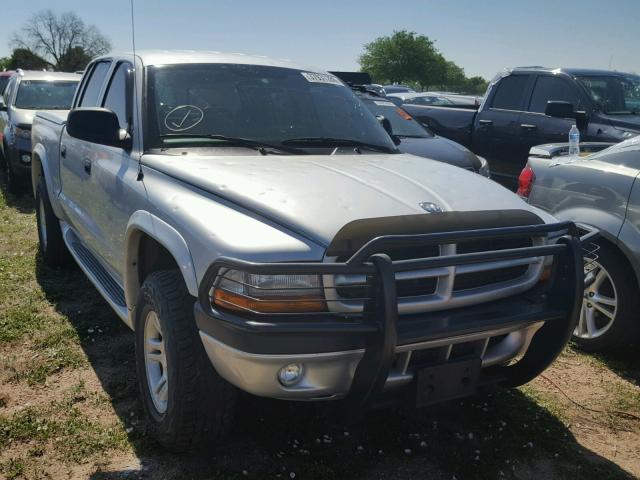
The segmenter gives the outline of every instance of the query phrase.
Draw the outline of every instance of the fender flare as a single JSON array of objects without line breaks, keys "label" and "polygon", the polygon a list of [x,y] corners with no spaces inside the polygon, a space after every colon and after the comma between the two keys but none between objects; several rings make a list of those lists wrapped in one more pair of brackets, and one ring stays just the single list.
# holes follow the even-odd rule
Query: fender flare
[{"label": "fender flare", "polygon": [[125,244],[124,285],[126,302],[129,307],[129,313],[130,321],[133,322],[133,314],[141,283],[138,277],[138,249],[140,240],[143,235],[148,235],[169,251],[178,265],[188,290],[192,296],[197,297],[198,293],[197,277],[190,251],[186,242],[179,232],[173,227],[161,219],[147,211],[138,210],[131,215],[127,227],[125,237]]},{"label": "fender flare", "polygon": [[50,203],[57,218],[64,218],[63,212],[57,197],[60,182],[56,182],[50,168],[46,149],[42,143],[37,143],[32,149],[31,181],[34,198],[39,179],[39,175],[43,177],[46,184]]}]

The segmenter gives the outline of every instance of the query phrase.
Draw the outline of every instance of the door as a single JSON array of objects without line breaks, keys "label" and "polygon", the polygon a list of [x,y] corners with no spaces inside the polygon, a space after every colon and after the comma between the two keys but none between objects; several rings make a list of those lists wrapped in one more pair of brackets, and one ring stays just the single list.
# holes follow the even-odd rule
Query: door
[{"label": "door", "polygon": [[478,114],[475,121],[473,135],[473,141],[478,154],[488,159],[492,174],[501,183],[509,187],[517,186],[517,178],[526,160],[528,149],[523,147],[522,142],[521,116],[525,106],[533,75],[523,74],[513,74],[503,78],[494,88],[490,104],[484,107]]},{"label": "door", "polygon": [[[527,111],[522,114],[520,127],[523,131],[523,145],[527,151],[534,146],[547,143],[568,143],[568,134],[572,125],[576,124],[576,120],[572,118],[558,118],[545,115],[546,106],[549,101],[562,101],[571,103],[576,111],[584,109],[584,103],[575,85],[565,78],[555,75],[537,75]],[[586,135],[584,129],[581,134]]]},{"label": "door", "polygon": [[[100,234],[96,221],[90,214],[88,209],[95,200],[91,184],[91,168],[88,161],[93,144],[69,136],[65,129],[61,135],[60,154],[60,167],[61,189],[60,198],[67,220],[76,233],[86,245],[93,245]],[[100,61],[90,66],[88,81],[84,82],[83,89],[76,98],[74,107],[94,107],[98,106],[99,99],[111,65],[111,61]],[[99,253],[93,247],[94,253]]]},{"label": "door", "polygon": [[[118,278],[122,278],[124,262],[124,243],[128,221],[133,212],[142,207],[146,197],[142,182],[138,181],[138,162],[131,156],[131,150],[103,145],[93,145],[86,155],[91,171],[89,182],[93,200],[88,206],[87,210],[95,225],[96,238],[92,241],[106,265]],[[118,117],[120,128],[130,134],[132,130],[133,107],[132,90],[133,67],[129,62],[120,62],[115,66],[108,82],[101,106],[115,112]]]}]

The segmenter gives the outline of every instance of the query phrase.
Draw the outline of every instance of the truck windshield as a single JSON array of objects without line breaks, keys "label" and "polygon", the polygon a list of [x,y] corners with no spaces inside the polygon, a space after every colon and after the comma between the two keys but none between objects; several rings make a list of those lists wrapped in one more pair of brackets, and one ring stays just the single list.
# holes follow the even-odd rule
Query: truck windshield
[{"label": "truck windshield", "polygon": [[433,135],[423,127],[405,111],[388,100],[381,98],[376,100],[370,99],[363,99],[363,102],[375,116],[381,115],[388,119],[391,124],[393,134],[401,137],[424,138],[431,138]]},{"label": "truck windshield", "polygon": [[604,113],[615,115],[632,114],[636,114],[640,113],[640,76],[624,75],[609,76],[601,75],[595,75],[593,76],[581,76],[577,78],[586,88],[593,100],[597,103]]},{"label": "truck windshield", "polygon": [[356,145],[368,145],[390,152],[396,151],[393,142],[374,116],[348,88],[332,75],[271,66],[232,64],[179,64],[148,68],[147,97],[148,119],[145,148],[162,148],[187,144],[209,146],[216,142],[228,147],[221,137],[240,138],[273,146],[283,145],[300,146],[304,148],[324,148],[333,146],[331,139],[340,139],[336,147],[350,142]]},{"label": "truck windshield", "polygon": [[14,105],[14,107],[21,109],[48,110],[69,109],[78,83],[74,81],[58,81],[36,80],[21,80]]}]

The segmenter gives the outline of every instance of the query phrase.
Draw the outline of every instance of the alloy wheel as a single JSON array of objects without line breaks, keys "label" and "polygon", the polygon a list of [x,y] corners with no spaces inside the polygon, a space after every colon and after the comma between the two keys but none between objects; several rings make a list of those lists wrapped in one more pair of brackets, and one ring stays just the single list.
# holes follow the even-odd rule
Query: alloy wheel
[{"label": "alloy wheel", "polygon": [[583,339],[588,340],[598,338],[607,332],[614,323],[616,316],[618,304],[618,297],[615,285],[610,275],[604,267],[597,262],[590,262],[589,266],[585,270],[585,282],[589,285],[584,292],[582,307],[578,324],[574,332],[574,336]]},{"label": "alloy wheel", "polygon": [[168,387],[168,377],[164,338],[159,320],[157,314],[152,310],[147,315],[145,319],[144,330],[144,353],[147,382],[147,386],[154,405],[159,414],[165,413],[167,409]]}]

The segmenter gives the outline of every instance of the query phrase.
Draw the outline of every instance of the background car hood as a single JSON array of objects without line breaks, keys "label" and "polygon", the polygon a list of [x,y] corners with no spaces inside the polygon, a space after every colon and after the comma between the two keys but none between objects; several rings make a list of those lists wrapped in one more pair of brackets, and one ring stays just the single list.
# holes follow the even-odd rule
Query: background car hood
[{"label": "background car hood", "polygon": [[32,125],[36,112],[51,114],[58,117],[62,120],[64,120],[68,117],[69,110],[37,110],[19,109],[15,109],[11,112],[12,118],[11,122],[15,125]]},{"label": "background car hood", "polygon": [[477,170],[480,166],[480,162],[473,153],[461,145],[448,139],[437,136],[426,138],[412,138],[402,137],[398,148],[401,152],[411,154],[436,160],[467,169],[472,168]]},{"label": "background car hood", "polygon": [[516,209],[534,211],[546,222],[552,222],[553,218],[529,205],[507,189],[477,174],[439,162],[406,154],[342,155],[325,156],[307,155],[230,156],[170,155],[147,154],[142,157],[142,164],[221,197],[280,224],[326,246],[341,227],[354,220],[369,218],[426,213],[419,203],[432,201],[444,211],[470,211]]},{"label": "background car hood", "polygon": [[612,126],[623,129],[629,129],[635,131],[640,131],[640,115],[603,115],[609,121]]}]

